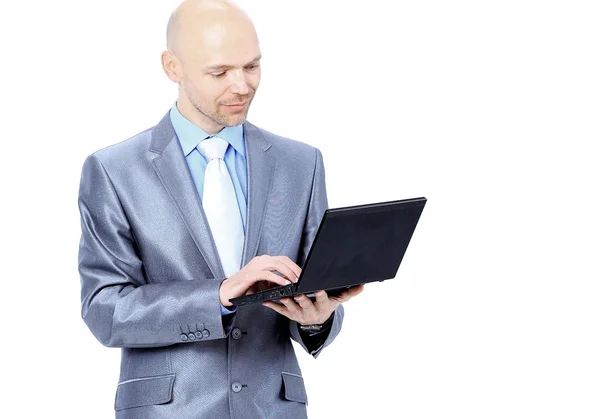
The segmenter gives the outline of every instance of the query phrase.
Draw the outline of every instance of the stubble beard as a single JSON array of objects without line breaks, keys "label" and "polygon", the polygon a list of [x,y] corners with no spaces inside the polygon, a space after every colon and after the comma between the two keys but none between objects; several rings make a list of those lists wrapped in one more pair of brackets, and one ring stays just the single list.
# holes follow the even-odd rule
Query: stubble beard
[{"label": "stubble beard", "polygon": [[[243,123],[246,119],[251,104],[254,97],[254,95],[250,96],[248,100],[248,103],[243,113],[232,115],[224,115],[218,112],[217,108],[213,111],[204,107],[198,103],[192,95],[188,94],[187,95],[190,102],[194,107],[197,111],[215,123],[221,126],[228,127],[239,125]],[[242,103],[243,99],[237,101]]]}]

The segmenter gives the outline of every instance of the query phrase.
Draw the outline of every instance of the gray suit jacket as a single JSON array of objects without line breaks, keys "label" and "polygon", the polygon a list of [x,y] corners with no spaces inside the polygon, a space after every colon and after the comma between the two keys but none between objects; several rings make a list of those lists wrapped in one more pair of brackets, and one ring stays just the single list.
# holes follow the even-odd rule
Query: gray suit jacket
[{"label": "gray suit jacket", "polygon": [[[105,346],[122,348],[120,377],[115,400],[116,417],[124,419],[253,418],[305,418],[307,398],[302,376],[290,338],[298,342],[308,351],[298,332],[297,324],[261,305],[242,306],[233,315],[222,318],[218,294],[220,283],[225,278],[207,222],[178,140],[167,114],[156,126],[125,141],[94,153],[86,159],[82,172],[79,197],[82,231],[79,253],[79,266],[82,290],[82,317],[96,338]],[[243,267],[256,255],[286,255],[302,267],[327,204],[322,155],[316,148],[271,134],[246,122],[244,126],[248,172],[248,221],[243,254]],[[340,305],[335,313],[331,330],[322,348],[332,342],[340,330],[344,310]]]}]

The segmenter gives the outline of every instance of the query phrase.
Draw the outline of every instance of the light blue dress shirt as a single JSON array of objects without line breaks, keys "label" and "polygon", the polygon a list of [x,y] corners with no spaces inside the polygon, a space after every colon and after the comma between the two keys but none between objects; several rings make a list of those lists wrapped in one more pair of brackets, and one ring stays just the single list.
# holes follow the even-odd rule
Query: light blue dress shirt
[{"label": "light blue dress shirt", "polygon": [[[189,169],[200,199],[202,200],[204,187],[204,174],[208,162],[196,147],[203,140],[216,136],[230,143],[224,155],[224,161],[232,179],[245,235],[247,219],[247,188],[246,153],[243,134],[243,125],[223,128],[217,135],[209,135],[201,128],[184,117],[179,111],[176,103],[171,107],[170,118],[176,134],[180,143]],[[223,315],[233,312],[221,305],[221,311]]]}]

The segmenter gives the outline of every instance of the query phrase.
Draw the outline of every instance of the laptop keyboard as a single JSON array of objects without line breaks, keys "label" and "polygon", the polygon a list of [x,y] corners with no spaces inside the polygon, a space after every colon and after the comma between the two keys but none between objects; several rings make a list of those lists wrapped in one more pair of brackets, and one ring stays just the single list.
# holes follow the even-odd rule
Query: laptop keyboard
[{"label": "laptop keyboard", "polygon": [[277,299],[295,294],[295,284],[292,283],[285,286],[276,287],[260,292],[253,294],[247,295],[243,297],[243,301],[239,301],[235,304],[238,306],[244,305],[254,301],[269,300]]}]

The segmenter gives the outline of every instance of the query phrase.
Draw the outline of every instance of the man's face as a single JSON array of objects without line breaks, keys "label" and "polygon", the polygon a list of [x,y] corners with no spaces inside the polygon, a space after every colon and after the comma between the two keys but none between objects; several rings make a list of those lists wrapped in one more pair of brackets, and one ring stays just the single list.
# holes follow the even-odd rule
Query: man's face
[{"label": "man's face", "polygon": [[222,25],[216,25],[202,30],[200,36],[196,38],[199,42],[188,42],[182,60],[183,75],[180,81],[180,101],[186,101],[199,113],[198,117],[202,127],[207,131],[218,132],[222,127],[239,125],[245,121],[249,108],[260,82],[261,73],[260,62],[260,51],[254,31],[232,30]]}]

